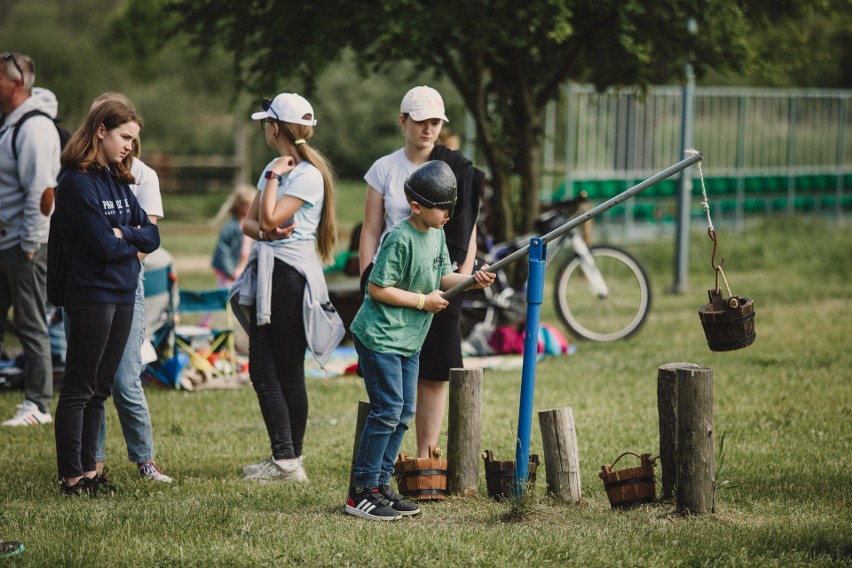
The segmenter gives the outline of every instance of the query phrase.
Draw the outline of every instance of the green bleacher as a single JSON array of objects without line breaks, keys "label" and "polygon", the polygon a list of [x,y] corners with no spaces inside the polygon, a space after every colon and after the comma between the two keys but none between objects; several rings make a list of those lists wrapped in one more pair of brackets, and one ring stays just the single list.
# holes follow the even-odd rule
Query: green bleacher
[{"label": "green bleacher", "polygon": [[[763,214],[788,211],[790,195],[790,177],[782,175],[766,175],[762,176],[750,176],[742,179],[743,194],[742,209],[745,214]],[[832,211],[836,208],[838,175],[834,174],[799,174],[793,178],[793,210],[799,212]],[[648,222],[669,221],[670,217],[659,214],[660,202],[675,199],[677,192],[677,178],[669,178],[645,190],[635,197],[630,208],[622,204],[606,212],[603,216],[615,219],[623,217],[629,209],[635,221]],[[639,179],[589,179],[572,181],[570,194],[563,182],[550,198],[556,200],[585,191],[594,202],[606,201],[643,180]],[[740,180],[734,176],[704,177],[704,184],[712,211],[733,215],[737,208],[737,191]],[[840,198],[841,209],[846,212],[852,211],[852,174],[844,174],[842,178],[843,188]],[[694,178],[692,194],[694,199],[700,199],[702,192],[700,181]],[[694,213],[703,215],[703,210],[698,206]]]}]

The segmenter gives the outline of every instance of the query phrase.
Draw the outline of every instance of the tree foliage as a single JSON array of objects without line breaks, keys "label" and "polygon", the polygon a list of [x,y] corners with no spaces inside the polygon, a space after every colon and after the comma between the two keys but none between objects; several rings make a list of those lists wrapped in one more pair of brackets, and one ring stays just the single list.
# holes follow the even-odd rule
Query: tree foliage
[{"label": "tree foliage", "polygon": [[[490,171],[500,229],[505,236],[516,228],[527,229],[538,211],[539,146],[545,105],[566,81],[591,82],[599,89],[629,85],[640,86],[681,78],[686,60],[690,59],[699,78],[709,69],[742,72],[757,60],[770,61],[773,57],[753,41],[756,32],[795,22],[827,6],[824,0],[699,0],[526,0],[458,0],[357,2],[334,0],[313,3],[282,0],[169,0],[167,9],[180,16],[181,24],[204,47],[222,45],[234,55],[236,77],[259,89],[269,89],[287,77],[300,76],[309,90],[322,70],[346,49],[352,49],[364,69],[383,70],[400,61],[410,61],[419,71],[431,70],[448,76],[475,122],[478,142]],[[519,208],[511,208],[513,180],[517,180]],[[518,211],[515,219],[508,212]]]},{"label": "tree foliage", "polygon": [[[399,98],[411,85],[427,83],[440,89],[448,103],[452,127],[459,131],[465,107],[476,122],[477,162],[489,170],[503,234],[527,227],[537,211],[541,132],[545,105],[566,81],[589,82],[601,89],[679,81],[688,57],[700,78],[731,84],[819,86],[852,86],[848,62],[852,33],[850,0],[526,0],[481,0],[417,2],[409,0],[295,2],[290,0],[37,0],[0,0],[0,34],[5,47],[33,54],[39,66],[39,82],[57,92],[67,125],[78,125],[93,98],[107,89],[127,92],[144,113],[146,148],[176,154],[227,153],[232,150],[234,122],[257,104],[257,98],[283,90],[303,92],[312,99],[323,124],[315,138],[343,173],[359,176],[373,159],[400,143],[395,121]],[[259,139],[254,141],[259,159],[264,152]]]}]

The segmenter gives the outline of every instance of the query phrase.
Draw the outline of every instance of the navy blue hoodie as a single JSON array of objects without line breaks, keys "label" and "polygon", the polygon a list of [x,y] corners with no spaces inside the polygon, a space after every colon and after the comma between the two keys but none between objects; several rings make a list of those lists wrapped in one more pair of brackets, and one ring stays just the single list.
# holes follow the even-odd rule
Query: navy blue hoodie
[{"label": "navy blue hoodie", "polygon": [[[57,187],[54,216],[59,225],[68,257],[66,261],[68,268],[65,305],[85,302],[133,304],[141,265],[137,256],[138,252],[151,253],[159,247],[160,240],[157,226],[152,224],[127,185],[120,182],[109,169],[99,172],[87,173],[64,171],[60,173]],[[116,238],[112,228],[121,228],[124,238]]]}]

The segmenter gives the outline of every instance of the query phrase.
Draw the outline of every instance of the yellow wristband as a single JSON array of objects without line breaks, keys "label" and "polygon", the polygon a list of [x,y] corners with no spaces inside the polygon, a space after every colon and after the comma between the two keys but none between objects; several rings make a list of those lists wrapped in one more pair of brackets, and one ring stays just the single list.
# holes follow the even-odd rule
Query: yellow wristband
[{"label": "yellow wristband", "polygon": [[426,296],[423,293],[419,294],[419,301],[417,307],[418,310],[422,310],[425,304]]}]

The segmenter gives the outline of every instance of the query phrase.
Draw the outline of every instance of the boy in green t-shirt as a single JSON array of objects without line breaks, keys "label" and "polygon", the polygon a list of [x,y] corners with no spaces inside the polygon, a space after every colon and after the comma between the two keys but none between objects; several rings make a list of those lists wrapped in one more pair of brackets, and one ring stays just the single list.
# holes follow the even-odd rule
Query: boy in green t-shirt
[{"label": "boy in green t-shirt", "polygon": [[[456,199],[456,178],[444,161],[429,161],[413,172],[405,182],[405,193],[411,207],[410,216],[392,228],[383,241],[370,276],[364,301],[351,325],[351,329],[371,407],[361,437],[345,512],[372,520],[392,520],[421,511],[416,504],[406,501],[390,487],[394,461],[411,418],[414,414],[420,352],[433,315],[449,305],[440,292],[466,281],[469,276],[452,272],[442,227],[447,221]],[[493,282],[495,274],[479,270],[474,275],[477,288],[485,288]]]}]

